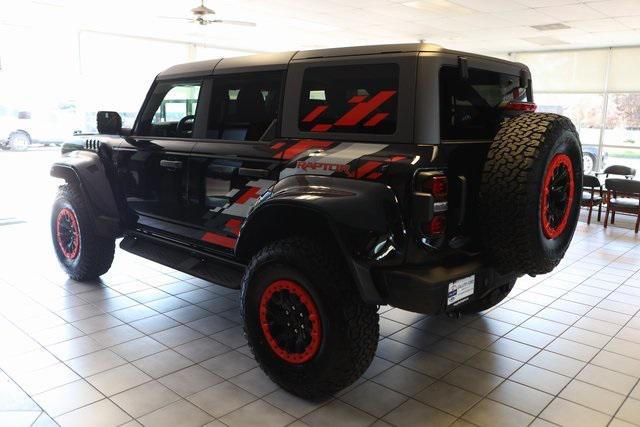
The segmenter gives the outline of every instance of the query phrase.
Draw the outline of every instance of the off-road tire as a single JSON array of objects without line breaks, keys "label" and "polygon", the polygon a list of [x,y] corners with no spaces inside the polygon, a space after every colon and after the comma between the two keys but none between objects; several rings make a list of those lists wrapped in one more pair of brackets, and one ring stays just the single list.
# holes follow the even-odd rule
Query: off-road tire
[{"label": "off-road tire", "polygon": [[[258,252],[250,262],[243,280],[241,296],[241,310],[244,322],[245,336],[257,361],[269,377],[284,389],[298,396],[309,399],[326,397],[353,383],[363,374],[373,359],[377,346],[379,334],[377,307],[363,302],[343,261],[336,254],[335,248],[314,239],[302,237],[292,237],[269,244]],[[266,338],[259,320],[259,303],[264,291],[273,280],[293,279],[307,291],[317,306],[322,332],[319,348],[311,360],[298,364],[285,361],[273,350]]]},{"label": "off-road tire", "polygon": [[[563,257],[573,236],[578,219],[582,189],[582,155],[578,134],[574,126],[568,118],[556,114],[540,113],[531,113],[521,115],[506,122],[499,131],[490,147],[482,176],[479,200],[480,225],[483,243],[495,267],[501,272],[514,272],[520,274],[542,274],[552,271]],[[560,158],[569,163],[565,169],[574,171],[565,175],[572,178],[566,188],[573,189],[573,199],[565,206],[566,219],[557,236],[550,238],[548,224],[543,218],[545,180],[554,167],[553,161]]]},{"label": "off-road tire", "polygon": [[[92,214],[88,207],[87,202],[79,191],[71,185],[62,185],[59,190],[53,205],[51,224],[53,246],[61,266],[70,278],[79,281],[94,280],[108,271],[113,261],[115,249],[115,239],[96,235]],[[77,224],[79,228],[79,248],[76,255],[72,258],[66,257],[58,242],[57,231],[57,221],[59,213],[64,209],[70,209],[77,219]]]},{"label": "off-road tire", "polygon": [[514,280],[504,285],[494,289],[487,295],[481,298],[463,306],[460,311],[464,314],[472,314],[481,312],[495,306],[505,299],[513,288],[517,280]]}]

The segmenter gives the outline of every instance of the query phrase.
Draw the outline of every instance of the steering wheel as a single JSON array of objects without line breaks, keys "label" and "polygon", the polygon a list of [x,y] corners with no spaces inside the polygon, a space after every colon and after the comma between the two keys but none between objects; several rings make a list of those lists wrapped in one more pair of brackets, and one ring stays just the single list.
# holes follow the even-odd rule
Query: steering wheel
[{"label": "steering wheel", "polygon": [[[190,132],[194,131],[193,130],[193,124],[195,117],[195,115],[186,115],[177,123],[176,128],[176,134],[178,137],[183,136],[190,136]],[[186,125],[190,122],[191,125],[191,129],[187,129]]]}]

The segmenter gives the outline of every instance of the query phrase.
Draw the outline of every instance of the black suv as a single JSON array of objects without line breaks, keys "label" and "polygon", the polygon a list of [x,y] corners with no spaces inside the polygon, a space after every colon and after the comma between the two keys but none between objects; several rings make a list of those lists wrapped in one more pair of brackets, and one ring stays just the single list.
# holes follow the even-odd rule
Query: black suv
[{"label": "black suv", "polygon": [[372,362],[379,337],[377,305],[387,304],[422,313],[462,313],[486,310],[505,298],[520,275],[548,273],[560,262],[573,236],[578,217],[582,182],[582,153],[577,133],[569,119],[558,115],[535,113],[529,69],[524,65],[419,43],[292,52],[197,62],[172,67],[156,76],[132,129],[123,129],[117,112],[98,112],[99,134],[63,147],[64,157],[52,166],[52,175],[67,180],[55,200],[51,222],[54,247],[61,264],[73,280],[95,279],[110,269],[117,237],[122,249],[223,286],[241,290],[241,307],[248,343],[265,372],[284,389],[307,398],[329,395],[355,381]]}]

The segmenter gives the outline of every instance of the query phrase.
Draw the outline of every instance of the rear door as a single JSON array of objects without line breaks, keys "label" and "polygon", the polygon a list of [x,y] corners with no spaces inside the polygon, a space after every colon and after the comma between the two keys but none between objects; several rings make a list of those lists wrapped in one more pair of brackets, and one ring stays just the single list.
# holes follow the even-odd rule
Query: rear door
[{"label": "rear door", "polygon": [[161,81],[155,83],[142,111],[132,137],[123,142],[118,149],[116,159],[118,176],[129,207],[139,215],[139,225],[166,232],[179,234],[181,227],[188,223],[187,212],[188,160],[195,143],[192,137],[202,81],[200,78],[191,80]]},{"label": "rear door", "polygon": [[233,251],[241,226],[257,199],[276,181],[280,162],[280,149],[285,143],[274,141],[278,122],[285,71],[279,70],[213,76],[209,97],[201,112],[206,125],[202,131],[204,138],[195,143],[189,163],[189,183],[188,187],[189,223],[198,231],[193,237],[199,241],[208,243],[212,249],[229,253]]}]

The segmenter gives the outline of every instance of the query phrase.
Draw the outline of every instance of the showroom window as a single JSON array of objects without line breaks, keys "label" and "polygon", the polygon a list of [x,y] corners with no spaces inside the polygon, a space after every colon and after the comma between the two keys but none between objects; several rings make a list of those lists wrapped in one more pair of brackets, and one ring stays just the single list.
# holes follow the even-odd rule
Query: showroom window
[{"label": "showroom window", "polygon": [[280,97],[283,80],[283,72],[278,72],[251,73],[242,75],[214,77],[213,94],[208,121],[207,138],[228,140],[249,141],[256,141],[266,138],[267,130],[273,128],[272,123],[277,119],[280,103]]},{"label": "showroom window", "polygon": [[299,130],[307,132],[353,133],[376,134],[393,134],[396,129],[398,103],[399,69],[398,64],[369,64],[359,65],[306,68],[304,73],[299,115]]},{"label": "showroom window", "polygon": [[603,114],[603,105],[604,95],[595,93],[588,94],[554,93],[540,93],[535,95],[535,101],[538,107],[537,112],[546,112],[559,114],[569,117],[575,125],[580,137],[583,148],[583,161],[585,173],[592,173],[596,171],[597,165],[603,162],[603,159],[598,159],[599,147],[599,143],[601,132],[601,125]]},{"label": "showroom window", "polygon": [[589,49],[576,51],[540,52],[512,54],[512,58],[529,66],[533,77],[534,100],[538,106],[538,111],[559,113],[568,116],[573,122],[579,132],[583,147],[585,171],[590,172],[602,171],[609,165],[624,165],[634,168],[640,172],[640,80],[635,76],[640,66],[640,48],[612,48],[610,49]]}]

